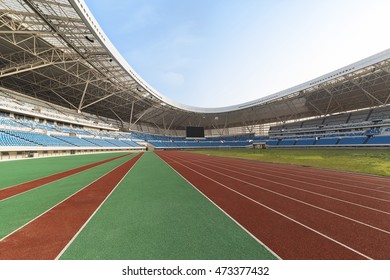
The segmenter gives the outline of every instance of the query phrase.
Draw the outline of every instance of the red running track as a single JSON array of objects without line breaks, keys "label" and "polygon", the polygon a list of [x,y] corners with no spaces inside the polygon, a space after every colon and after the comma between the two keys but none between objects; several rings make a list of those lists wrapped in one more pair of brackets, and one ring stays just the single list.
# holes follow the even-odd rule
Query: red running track
[{"label": "red running track", "polygon": [[54,174],[17,185],[5,188],[6,189],[0,189],[0,201],[7,199],[11,197],[22,193],[42,186],[61,179],[89,169],[103,164],[109,162],[110,162],[128,155],[130,154],[125,154],[115,157],[111,158],[101,161],[83,166],[72,169],[58,173]]},{"label": "red running track", "polygon": [[390,178],[372,176],[279,164],[272,164],[170,151],[156,153],[199,190],[280,257],[284,259],[390,259],[390,204]]},{"label": "red running track", "polygon": [[15,232],[0,240],[0,259],[15,260],[50,259],[55,259],[90,218],[125,176],[136,162],[142,156],[142,152],[116,168],[65,200],[30,222]]}]

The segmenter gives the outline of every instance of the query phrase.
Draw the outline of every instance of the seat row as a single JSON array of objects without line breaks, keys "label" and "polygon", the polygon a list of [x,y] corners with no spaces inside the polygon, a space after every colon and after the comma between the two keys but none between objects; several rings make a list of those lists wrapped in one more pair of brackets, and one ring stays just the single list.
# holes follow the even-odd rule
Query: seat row
[{"label": "seat row", "polygon": [[37,133],[23,131],[19,131],[7,130],[2,129],[0,132],[0,146],[33,146],[56,147],[130,147],[140,147],[137,143],[129,140],[108,139],[85,138],[81,138],[72,136],[54,135],[49,135]]},{"label": "seat row", "polygon": [[390,135],[374,135],[370,136],[365,136],[343,137],[330,137],[298,139],[270,139],[265,142],[269,146],[327,146],[331,146],[340,145],[338,146],[347,145],[351,146],[358,145],[367,145],[367,146],[371,145],[390,146]]}]

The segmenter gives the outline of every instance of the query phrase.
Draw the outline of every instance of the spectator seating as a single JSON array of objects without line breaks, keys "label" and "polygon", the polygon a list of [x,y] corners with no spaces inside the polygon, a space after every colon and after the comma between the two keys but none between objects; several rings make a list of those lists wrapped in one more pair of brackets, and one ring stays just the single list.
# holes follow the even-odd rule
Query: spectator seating
[{"label": "spectator seating", "polygon": [[291,147],[330,146],[390,146],[390,106],[369,109],[319,118],[274,126],[269,129],[269,138],[265,143],[271,147]]},{"label": "spectator seating", "polygon": [[0,146],[37,146],[37,144],[30,142],[18,137],[14,136],[3,131],[0,131]]},{"label": "spectator seating", "polygon": [[338,143],[339,139],[340,138],[330,137],[325,137],[318,139],[315,143],[315,145],[319,146],[322,145],[329,146],[336,145]]},{"label": "spectator seating", "polygon": [[109,142],[104,140],[105,139],[89,138],[82,138],[85,140],[96,146],[105,147],[119,147]]},{"label": "spectator seating", "polygon": [[366,144],[369,145],[389,145],[390,141],[390,135],[377,135],[369,138]]},{"label": "spectator seating", "polygon": [[49,136],[45,134],[34,133],[22,131],[13,131],[7,130],[5,132],[11,135],[25,140],[42,146],[56,146],[60,147],[65,146],[72,146],[72,145],[68,143],[53,137]]},{"label": "spectator seating", "polygon": [[69,136],[57,135],[53,135],[53,137],[54,137],[72,145],[80,147],[97,147],[98,145],[92,143],[81,138]]},{"label": "spectator seating", "polygon": [[338,143],[338,145],[359,145],[364,144],[367,138],[366,136],[358,136],[356,137],[345,137],[340,139]]}]

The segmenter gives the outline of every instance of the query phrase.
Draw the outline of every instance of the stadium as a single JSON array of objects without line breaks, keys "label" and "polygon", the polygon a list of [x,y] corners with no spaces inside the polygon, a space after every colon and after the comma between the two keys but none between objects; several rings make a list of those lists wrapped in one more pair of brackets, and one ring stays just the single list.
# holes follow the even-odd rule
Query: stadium
[{"label": "stadium", "polygon": [[[388,150],[390,146],[390,48],[381,52],[288,89],[248,102],[226,107],[208,108],[189,106],[166,97],[153,88],[137,74],[106,36],[83,0],[3,0],[0,7],[0,259],[15,260],[27,259],[150,260],[240,260],[304,259],[321,260],[390,259],[390,180]],[[379,165],[368,160],[362,169],[337,171],[311,163],[306,164],[307,153],[319,151],[325,154],[366,153],[383,160],[381,172],[369,174],[368,165]],[[228,157],[228,153],[258,154],[264,152],[273,158],[293,152],[294,162],[280,163]],[[365,161],[355,156],[339,163],[345,167],[352,161]]]}]

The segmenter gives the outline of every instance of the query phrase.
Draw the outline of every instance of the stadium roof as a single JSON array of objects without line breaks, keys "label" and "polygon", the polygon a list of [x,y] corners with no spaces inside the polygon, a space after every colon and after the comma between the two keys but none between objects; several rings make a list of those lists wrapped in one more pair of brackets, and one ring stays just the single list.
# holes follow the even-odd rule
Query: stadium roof
[{"label": "stadium roof", "polygon": [[388,105],[390,101],[390,49],[297,86],[254,101],[227,107],[215,108],[206,108],[194,107],[178,103],[159,93],[145,82],[129,65],[108,39],[87,7],[83,0],[3,0],[0,4],[0,86],[11,89],[33,97],[77,110],[119,120],[126,126],[131,128],[137,124],[146,124],[162,129],[182,129],[188,126],[203,126],[207,128],[218,128],[244,126],[318,116],[371,107]]}]

